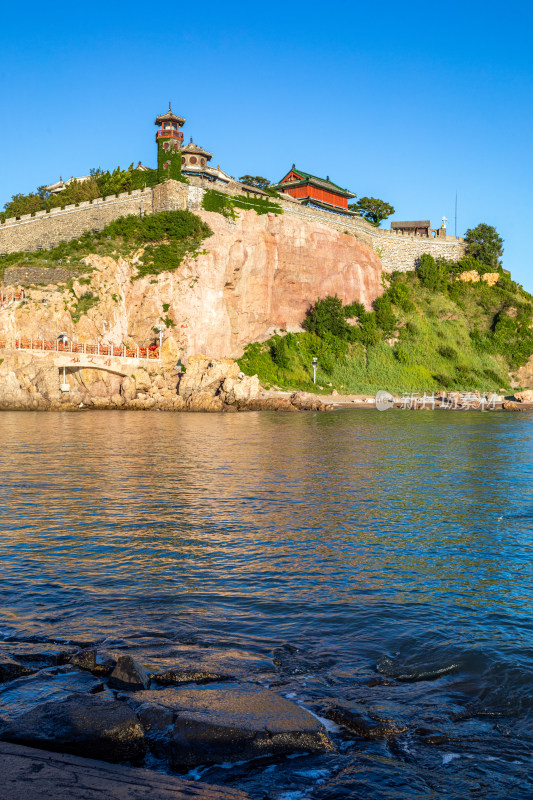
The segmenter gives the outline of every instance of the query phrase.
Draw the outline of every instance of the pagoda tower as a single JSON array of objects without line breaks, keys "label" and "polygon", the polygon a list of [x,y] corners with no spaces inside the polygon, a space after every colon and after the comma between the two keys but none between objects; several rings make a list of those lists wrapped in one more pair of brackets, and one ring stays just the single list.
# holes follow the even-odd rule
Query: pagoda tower
[{"label": "pagoda tower", "polygon": [[158,178],[160,181],[171,178],[177,180],[181,179],[181,164],[182,160],[181,151],[181,147],[184,136],[180,129],[185,123],[185,119],[178,116],[173,113],[169,101],[169,108],[167,112],[156,117],[155,123],[158,127],[156,135],[156,140],[158,152]]}]

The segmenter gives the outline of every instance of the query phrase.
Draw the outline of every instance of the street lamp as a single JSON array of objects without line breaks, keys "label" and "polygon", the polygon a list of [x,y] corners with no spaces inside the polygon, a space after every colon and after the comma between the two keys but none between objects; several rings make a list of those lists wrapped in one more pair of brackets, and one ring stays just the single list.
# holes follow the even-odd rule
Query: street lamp
[{"label": "street lamp", "polygon": [[162,346],[162,342],[163,330],[164,332],[166,326],[163,326],[159,325],[154,328],[155,332],[159,334],[159,351],[161,351]]},{"label": "street lamp", "polygon": [[318,365],[318,361],[317,357],[313,357],[312,361],[313,373],[314,373],[313,380],[314,384],[316,384],[316,374]]}]

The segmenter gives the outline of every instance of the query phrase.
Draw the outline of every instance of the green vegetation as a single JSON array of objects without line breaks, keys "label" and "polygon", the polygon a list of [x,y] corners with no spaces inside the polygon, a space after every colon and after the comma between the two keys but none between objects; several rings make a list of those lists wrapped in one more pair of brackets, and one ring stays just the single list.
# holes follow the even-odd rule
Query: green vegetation
[{"label": "green vegetation", "polygon": [[185,256],[197,254],[204,239],[212,235],[211,229],[199,217],[187,210],[161,212],[147,217],[128,216],[117,219],[106,228],[107,234],[121,242],[123,247],[132,249],[141,245],[145,248],[141,263],[137,265],[139,277],[173,270],[177,268]]},{"label": "green vegetation", "polygon": [[78,299],[74,308],[71,312],[71,317],[74,323],[77,323],[83,315],[87,313],[91,307],[98,303],[98,297],[91,292],[86,292]]},{"label": "green vegetation", "polygon": [[459,262],[437,261],[428,255],[421,257],[418,271],[414,273],[393,273],[385,294],[375,301],[373,310],[367,312],[358,302],[344,307],[338,297],[326,297],[315,304],[303,322],[304,333],[277,335],[266,342],[249,344],[239,362],[245,374],[258,374],[263,384],[288,389],[313,389],[311,358],[318,357],[317,384],[329,393],[335,387],[340,393],[375,393],[379,388],[395,392],[431,392],[443,389],[494,391],[509,390],[509,371],[525,364],[533,352],[533,331],[530,327],[533,313],[533,298],[500,269],[498,283],[491,287],[485,281],[465,283],[457,279],[458,273],[472,269],[472,257],[468,256]]},{"label": "green vegetation", "polygon": [[133,168],[133,163],[125,170],[121,170],[119,166],[112,172],[103,172],[100,168],[91,169],[89,179],[82,182],[74,182],[62,191],[56,194],[51,194],[45,190],[44,186],[39,187],[35,192],[27,195],[19,194],[12,196],[12,200],[5,204],[4,211],[0,213],[0,222],[10,217],[16,217],[71,204],[94,200],[99,197],[103,197],[156,185],[158,181],[156,170],[140,171]]},{"label": "green vegetation", "polygon": [[465,239],[467,243],[467,254],[472,257],[479,263],[492,268],[497,269],[500,264],[500,260],[503,254],[503,240],[498,234],[494,227],[484,223],[482,223],[472,229],[468,229],[465,235]]},{"label": "green vegetation", "polygon": [[356,203],[349,206],[352,211],[355,211],[374,225],[379,226],[380,222],[387,218],[395,212],[394,207],[388,203],[379,199],[371,197],[362,197]]},{"label": "green vegetation", "polygon": [[188,184],[188,180],[181,173],[181,161],[182,157],[180,145],[176,140],[170,138],[166,139],[157,139],[158,163],[157,175],[159,183],[169,179],[177,180]]},{"label": "green vegetation", "polygon": [[246,185],[256,187],[260,189],[265,190],[269,188],[271,184],[269,180],[261,176],[254,176],[248,174],[241,176],[238,180]]},{"label": "green vegetation", "polygon": [[246,174],[238,178],[240,182],[249,186],[257,188],[265,192],[269,195],[275,197],[279,195],[278,191],[274,188],[269,180],[261,176],[254,176]]},{"label": "green vegetation", "polygon": [[[197,253],[203,240],[212,234],[211,229],[197,216],[186,210],[159,213],[148,217],[128,216],[115,220],[99,232],[87,233],[77,239],[59,245],[49,250],[35,251],[31,253],[12,253],[0,258],[0,267],[2,271],[9,266],[63,267],[76,272],[90,271],[84,259],[89,254],[116,256],[120,254],[126,256],[143,246],[144,253],[138,266],[138,277],[176,269],[185,256]],[[80,283],[87,283],[87,278],[81,278]]]},{"label": "green vegetation", "polygon": [[280,205],[266,198],[262,198],[235,196],[231,196],[223,194],[214,190],[207,190],[204,195],[202,201],[202,206],[205,210],[219,213],[231,219],[236,219],[238,212],[234,209],[238,208],[255,210],[257,214],[274,213],[281,214],[283,211]]}]

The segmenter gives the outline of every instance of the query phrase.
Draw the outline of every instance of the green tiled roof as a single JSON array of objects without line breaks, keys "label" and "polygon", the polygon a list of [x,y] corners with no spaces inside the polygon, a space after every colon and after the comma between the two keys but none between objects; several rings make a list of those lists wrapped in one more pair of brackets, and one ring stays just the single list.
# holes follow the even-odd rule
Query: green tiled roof
[{"label": "green tiled roof", "polygon": [[343,188],[329,180],[329,177],[325,179],[319,177],[298,169],[294,165],[284,177],[284,178],[292,172],[298,175],[302,179],[298,180],[275,184],[274,189],[294,187],[310,183],[320,188],[324,188],[346,197],[356,198],[355,194],[344,188]]}]

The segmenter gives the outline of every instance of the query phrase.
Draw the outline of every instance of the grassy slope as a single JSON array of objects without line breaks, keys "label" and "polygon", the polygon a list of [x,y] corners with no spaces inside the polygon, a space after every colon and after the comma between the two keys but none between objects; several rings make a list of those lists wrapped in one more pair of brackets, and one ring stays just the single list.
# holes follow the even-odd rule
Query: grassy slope
[{"label": "grassy slope", "polygon": [[[402,307],[392,304],[395,320],[392,335],[378,330],[375,343],[338,342],[336,337],[321,337],[305,332],[274,337],[266,342],[249,345],[239,363],[246,374],[257,373],[264,384],[289,389],[313,389],[311,359],[318,357],[317,384],[329,392],[332,387],[343,393],[375,393],[379,388],[395,392],[410,391],[433,391],[444,388],[451,389],[496,391],[509,388],[509,369],[523,364],[533,349],[533,341],[529,329],[533,298],[502,274],[500,284],[490,288],[486,283],[464,284],[450,278],[440,290],[425,289],[415,273],[394,276],[392,287],[402,284]],[[521,330],[522,341],[517,333],[518,326]]]},{"label": "grassy slope", "polygon": [[141,218],[133,215],[119,218],[98,232],[88,232],[79,238],[47,250],[13,253],[0,257],[0,274],[1,278],[6,267],[13,266],[52,268],[58,266],[78,272],[89,271],[83,261],[88,254],[106,255],[115,257],[119,255],[127,256],[140,247],[144,247],[144,255],[138,267],[138,277],[157,274],[177,268],[185,256],[198,252],[203,240],[213,234],[210,228],[196,215],[186,210],[165,212]]}]

